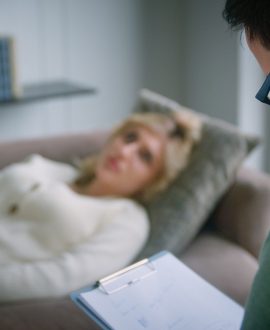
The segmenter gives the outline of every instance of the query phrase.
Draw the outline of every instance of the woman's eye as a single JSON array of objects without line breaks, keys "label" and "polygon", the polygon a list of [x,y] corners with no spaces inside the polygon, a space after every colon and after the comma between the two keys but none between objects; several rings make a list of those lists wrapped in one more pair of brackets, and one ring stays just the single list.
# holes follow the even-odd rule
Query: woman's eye
[{"label": "woman's eye", "polygon": [[153,157],[151,153],[147,150],[144,150],[140,151],[140,156],[142,160],[148,164],[151,164],[153,160]]},{"label": "woman's eye", "polygon": [[127,143],[131,143],[137,141],[138,137],[138,134],[134,131],[130,131],[126,133],[125,132],[124,138],[124,142]]}]

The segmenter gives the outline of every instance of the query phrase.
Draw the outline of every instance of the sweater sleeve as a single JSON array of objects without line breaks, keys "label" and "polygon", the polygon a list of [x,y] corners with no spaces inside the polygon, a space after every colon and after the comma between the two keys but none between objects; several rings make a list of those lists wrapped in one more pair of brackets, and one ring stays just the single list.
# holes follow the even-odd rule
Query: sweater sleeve
[{"label": "sweater sleeve", "polygon": [[95,234],[89,241],[72,248],[62,254],[50,259],[28,263],[13,263],[0,266],[0,301],[3,302],[27,299],[57,297],[65,295],[86,285],[92,284],[99,279],[128,265],[136,256],[144,245],[148,235],[149,228],[147,216],[144,210],[132,202],[126,202],[111,210],[109,215],[110,219],[107,223],[102,222]]},{"label": "sweater sleeve", "polygon": [[78,175],[78,170],[72,166],[66,163],[60,162],[54,160],[48,159],[38,154],[31,154],[22,161],[17,163],[14,163],[6,167],[0,171],[0,183],[9,180],[8,183],[12,179],[15,183],[17,180],[17,184],[22,185],[21,181],[28,183],[32,180],[37,182],[50,181],[69,182],[75,179]]}]

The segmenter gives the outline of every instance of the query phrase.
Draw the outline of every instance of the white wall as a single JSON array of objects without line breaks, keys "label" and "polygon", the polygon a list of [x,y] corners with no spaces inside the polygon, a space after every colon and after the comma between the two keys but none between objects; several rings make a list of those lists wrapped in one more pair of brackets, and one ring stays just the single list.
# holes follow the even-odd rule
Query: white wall
[{"label": "white wall", "polygon": [[202,1],[194,0],[186,0],[186,32],[186,45],[187,51],[185,71],[186,69],[186,102],[188,106],[201,111],[207,114],[221,118],[236,124],[237,118],[237,45],[238,41],[235,35],[228,33],[228,28],[221,15],[224,4],[224,0],[206,0]]},{"label": "white wall", "polygon": [[98,88],[98,94],[91,96],[75,97],[71,99],[52,100],[17,106],[0,106],[0,139],[9,139],[56,134],[63,132],[72,132],[101,127],[107,127],[116,122],[128,113],[134,102],[136,93],[142,84],[142,75],[141,2],[132,0],[23,0],[0,0],[0,34],[11,34],[15,36],[17,43],[17,51],[18,73],[21,83],[25,83],[62,78],[66,78],[73,81]]},{"label": "white wall", "polygon": [[144,9],[146,23],[145,28],[145,43],[147,51],[145,68],[146,74],[145,80],[147,86],[174,98],[185,105],[207,114],[222,118],[234,123],[237,121],[237,39],[235,35],[228,33],[227,26],[221,15],[224,4],[224,0],[184,0],[180,1],[174,0],[167,1],[157,0],[147,0]]},{"label": "white wall", "polygon": [[[145,24],[144,42],[146,51],[144,76],[147,87],[151,88],[174,98],[183,104],[206,114],[226,120],[238,126],[245,132],[261,136],[263,140],[267,141],[265,125],[265,108],[253,98],[263,79],[262,73],[255,60],[243,43],[239,34],[231,31],[222,17],[222,12],[224,4],[224,0],[187,0],[177,1],[147,0],[144,6]],[[257,168],[263,169],[269,157],[266,152],[267,148],[265,142],[262,147],[258,148],[247,161],[247,165]]]},{"label": "white wall", "polygon": [[186,49],[185,45],[186,35],[186,28],[185,19],[186,13],[184,5],[186,1],[172,0],[167,1],[159,0],[146,0],[143,4],[143,12],[144,32],[143,36],[144,62],[144,85],[148,88],[172,98],[180,102],[185,100],[186,86],[185,84],[186,80],[185,73]]}]

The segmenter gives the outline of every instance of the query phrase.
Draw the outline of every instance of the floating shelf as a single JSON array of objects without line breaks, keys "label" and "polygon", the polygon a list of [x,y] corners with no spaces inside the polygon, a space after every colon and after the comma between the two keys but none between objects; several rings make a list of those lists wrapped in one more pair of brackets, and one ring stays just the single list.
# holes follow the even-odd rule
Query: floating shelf
[{"label": "floating shelf", "polygon": [[87,94],[94,94],[97,92],[95,88],[82,86],[68,81],[52,81],[48,82],[41,82],[30,84],[24,85],[22,88],[22,94],[20,97],[3,101],[0,101],[0,105],[11,104],[18,104],[37,101],[41,101],[43,100],[62,97],[66,97],[77,96]]}]

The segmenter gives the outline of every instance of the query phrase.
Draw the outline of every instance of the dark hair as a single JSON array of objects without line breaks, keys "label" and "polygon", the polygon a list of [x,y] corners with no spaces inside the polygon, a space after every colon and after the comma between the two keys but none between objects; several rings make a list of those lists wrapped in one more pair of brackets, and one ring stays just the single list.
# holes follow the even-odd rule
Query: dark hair
[{"label": "dark hair", "polygon": [[245,28],[251,39],[258,38],[262,44],[265,48],[270,49],[270,0],[227,0],[223,12],[223,17],[228,23],[232,29],[240,29]]}]

